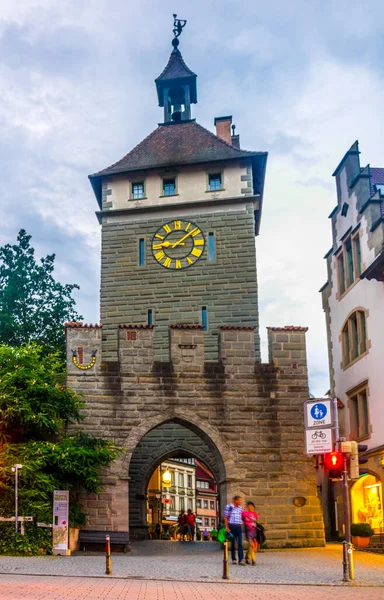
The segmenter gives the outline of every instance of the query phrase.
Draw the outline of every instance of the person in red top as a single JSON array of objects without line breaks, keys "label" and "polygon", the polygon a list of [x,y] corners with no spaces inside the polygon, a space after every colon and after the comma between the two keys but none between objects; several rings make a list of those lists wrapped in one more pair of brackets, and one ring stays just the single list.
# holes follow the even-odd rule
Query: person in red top
[{"label": "person in red top", "polygon": [[257,537],[257,521],[259,517],[258,513],[255,511],[255,507],[254,503],[250,501],[251,502],[247,502],[247,510],[242,511],[242,519],[244,523],[245,533],[246,537],[248,540],[248,546],[246,558],[246,563],[249,564],[256,565]]},{"label": "person in red top", "polygon": [[196,516],[192,511],[191,509],[188,509],[186,517],[187,523],[188,533],[188,537],[189,541],[193,541],[194,540],[194,536],[196,523]]}]

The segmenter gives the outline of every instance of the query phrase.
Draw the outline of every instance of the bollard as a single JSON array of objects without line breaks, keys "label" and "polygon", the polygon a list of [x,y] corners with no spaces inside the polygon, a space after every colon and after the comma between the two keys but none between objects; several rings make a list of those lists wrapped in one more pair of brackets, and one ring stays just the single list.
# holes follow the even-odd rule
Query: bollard
[{"label": "bollard", "polygon": [[106,538],[106,574],[111,575],[112,573],[112,566],[110,548],[110,536],[107,535]]},{"label": "bollard", "polygon": [[229,575],[228,566],[228,542],[226,539],[223,544],[223,574],[222,578],[228,580],[230,579]]}]

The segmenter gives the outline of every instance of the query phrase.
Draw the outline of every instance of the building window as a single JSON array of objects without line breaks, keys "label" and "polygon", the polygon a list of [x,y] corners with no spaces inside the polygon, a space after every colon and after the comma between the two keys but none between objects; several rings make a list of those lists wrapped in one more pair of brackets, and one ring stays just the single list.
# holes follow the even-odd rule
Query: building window
[{"label": "building window", "polygon": [[188,475],[188,488],[192,488],[192,475]]},{"label": "building window", "polygon": [[208,509],[208,500],[204,500],[203,503],[203,505],[204,509]]},{"label": "building window", "polygon": [[336,257],[337,272],[339,295],[343,295],[353,284],[357,280],[358,280],[361,273],[361,253],[359,233],[348,236],[344,241],[342,247]]},{"label": "building window", "polygon": [[149,326],[153,325],[153,313],[152,309],[148,309],[147,319],[147,323]]},{"label": "building window", "polygon": [[204,520],[204,524],[205,526],[209,526],[209,518],[205,517]]},{"label": "building window", "polygon": [[208,175],[208,179],[209,191],[214,191],[221,190],[222,188],[222,174],[220,173],[213,173]]},{"label": "building window", "polygon": [[215,503],[214,501],[210,501],[210,510],[215,510]]},{"label": "building window", "polygon": [[185,510],[185,501],[184,497],[179,497],[179,510],[181,511]]},{"label": "building window", "polygon": [[206,331],[207,331],[208,326],[207,309],[206,307],[202,307],[202,324],[205,332]]},{"label": "building window", "polygon": [[196,507],[197,509],[201,509],[201,499],[197,499],[196,502]]},{"label": "building window", "polygon": [[142,237],[139,241],[139,265],[142,266],[145,264],[145,241]]},{"label": "building window", "polygon": [[132,183],[131,199],[141,199],[145,197],[144,190],[144,182],[138,182],[136,183]]},{"label": "building window", "polygon": [[188,505],[188,509],[193,510],[192,501],[192,499],[188,498],[187,505]]},{"label": "building window", "polygon": [[184,487],[184,475],[183,473],[179,473],[179,487]]},{"label": "building window", "polygon": [[213,518],[211,520],[211,526],[214,527],[216,526],[216,520],[217,519]]},{"label": "building window", "polygon": [[168,196],[175,195],[176,193],[176,179],[174,178],[170,178],[168,179],[163,179],[163,194],[164,196]]},{"label": "building window", "polygon": [[342,364],[342,368],[345,368],[355,361],[359,357],[364,354],[367,350],[368,345],[367,341],[366,324],[366,316],[364,310],[355,310],[348,318],[343,327],[341,336],[343,357]]},{"label": "building window", "polygon": [[203,489],[209,489],[209,482],[207,481],[197,480],[196,485],[196,487]]},{"label": "building window", "polygon": [[208,259],[209,261],[213,261],[215,258],[215,244],[214,233],[212,232],[210,232],[208,236]]},{"label": "building window", "polygon": [[171,472],[172,479],[171,480],[171,485],[174,486],[175,486],[175,472],[173,469]]},{"label": "building window", "polygon": [[370,432],[369,419],[367,382],[353,391],[348,393],[349,401],[350,429],[350,435],[351,439],[359,440],[368,436]]}]

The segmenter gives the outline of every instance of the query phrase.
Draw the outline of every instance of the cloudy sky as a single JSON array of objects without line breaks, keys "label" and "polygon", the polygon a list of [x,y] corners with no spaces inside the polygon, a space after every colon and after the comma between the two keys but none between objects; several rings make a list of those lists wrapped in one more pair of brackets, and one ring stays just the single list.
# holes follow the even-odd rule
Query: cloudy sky
[{"label": "cloudy sky", "polygon": [[337,202],[331,173],[353,142],[359,139],[362,164],[384,167],[382,103],[384,89],[383,34],[384,2],[375,0],[364,3],[351,0],[193,0],[162,0],[1,0],[0,9],[0,155],[2,178],[0,245],[14,241],[20,227],[30,232],[38,256],[56,252],[56,276],[61,282],[79,283],[82,290],[76,294],[79,310],[88,322],[98,320],[100,229],[94,214],[97,205],[86,176],[116,161],[156,127],[163,114],[157,106],[154,79],[164,68],[171,50],[172,13],[189,20],[179,46],[189,67],[198,74],[199,103],[193,112],[200,124],[213,130],[213,117],[232,113],[244,149],[269,151],[262,225],[257,242],[263,359],[267,360],[265,326],[292,324],[309,326],[308,347],[311,392],[320,396],[328,389],[328,368],[324,316],[318,291],[327,278],[323,256],[331,245],[329,214]]}]

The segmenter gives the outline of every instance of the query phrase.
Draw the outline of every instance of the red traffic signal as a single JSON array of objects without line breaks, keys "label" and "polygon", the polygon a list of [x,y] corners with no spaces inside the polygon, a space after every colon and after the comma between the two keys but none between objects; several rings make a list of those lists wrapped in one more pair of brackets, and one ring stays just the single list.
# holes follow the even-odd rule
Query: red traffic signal
[{"label": "red traffic signal", "polygon": [[339,479],[342,477],[343,463],[343,454],[340,452],[333,452],[325,455],[325,459],[326,465],[329,471],[329,477],[332,479]]}]

